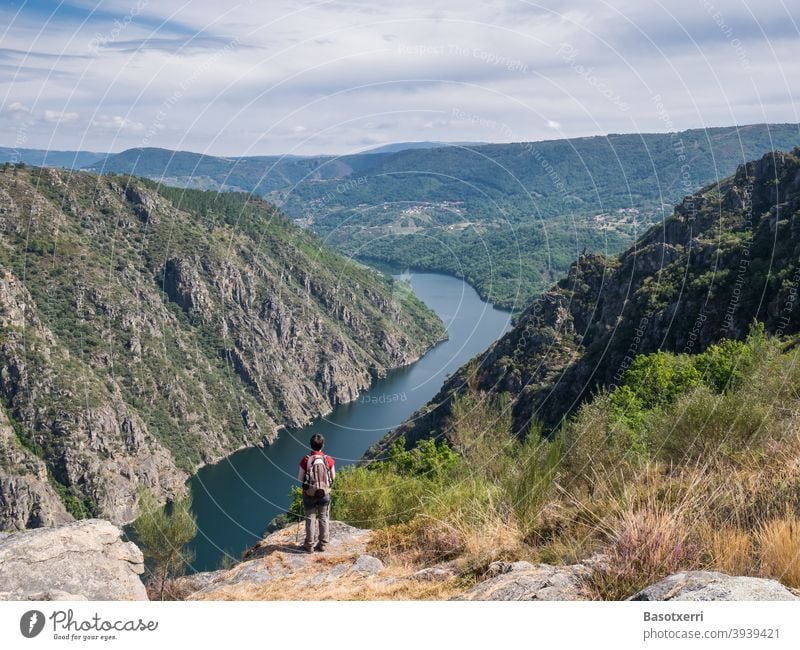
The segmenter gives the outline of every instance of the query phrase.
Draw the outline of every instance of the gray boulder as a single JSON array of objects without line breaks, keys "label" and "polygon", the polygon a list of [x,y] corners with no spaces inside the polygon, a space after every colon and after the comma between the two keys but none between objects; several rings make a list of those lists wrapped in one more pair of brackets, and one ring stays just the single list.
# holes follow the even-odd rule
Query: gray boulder
[{"label": "gray boulder", "polygon": [[731,576],[720,572],[704,571],[690,571],[672,575],[642,590],[629,599],[636,601],[772,601],[800,600],[798,596],[776,580],[742,576]]},{"label": "gray boulder", "polygon": [[409,576],[410,579],[415,580],[429,582],[444,582],[458,577],[458,571],[454,565],[448,564],[443,564],[430,567],[427,567],[417,571]]},{"label": "gray boulder", "polygon": [[351,570],[355,573],[363,575],[377,575],[384,567],[383,562],[379,559],[373,556],[367,555],[360,555],[352,566]]},{"label": "gray boulder", "polygon": [[491,578],[477,584],[459,596],[456,600],[469,600],[526,601],[530,600],[549,601],[569,601],[590,599],[583,587],[591,569],[584,565],[555,566],[544,564],[534,565],[526,561],[513,562],[496,562],[491,565],[487,573]]},{"label": "gray boulder", "polygon": [[142,552],[131,542],[122,542],[121,530],[106,520],[83,520],[53,528],[41,528],[12,534],[0,540],[0,599],[7,600],[85,600],[147,600],[146,590],[139,577],[144,571]]}]

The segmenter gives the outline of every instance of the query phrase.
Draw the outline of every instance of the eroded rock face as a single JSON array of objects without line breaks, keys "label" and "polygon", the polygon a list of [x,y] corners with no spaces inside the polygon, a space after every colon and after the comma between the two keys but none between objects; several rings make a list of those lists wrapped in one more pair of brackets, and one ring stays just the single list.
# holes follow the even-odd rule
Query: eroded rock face
[{"label": "eroded rock face", "polygon": [[144,572],[143,555],[134,543],[122,541],[120,529],[105,520],[85,520],[54,528],[43,528],[11,534],[0,540],[0,600],[147,600],[145,588],[139,576]]},{"label": "eroded rock face", "polygon": [[61,500],[49,482],[44,462],[23,446],[16,436],[4,410],[0,409],[0,530],[17,530],[42,526],[53,526],[71,521],[72,517],[66,510]]},{"label": "eroded rock face", "polygon": [[634,595],[630,600],[649,601],[770,601],[800,600],[800,597],[776,580],[741,576],[731,576],[720,572],[700,571],[691,571],[672,575],[657,583],[648,587]]}]

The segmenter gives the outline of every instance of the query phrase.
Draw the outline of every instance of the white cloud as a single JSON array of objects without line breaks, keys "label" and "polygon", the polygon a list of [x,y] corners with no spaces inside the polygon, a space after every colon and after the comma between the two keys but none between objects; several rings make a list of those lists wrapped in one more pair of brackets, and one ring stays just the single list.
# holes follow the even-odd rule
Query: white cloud
[{"label": "white cloud", "polygon": [[121,116],[111,116],[103,115],[92,121],[92,126],[103,131],[121,131],[134,133],[138,133],[144,131],[145,127],[144,123],[134,121]]},{"label": "white cloud", "polygon": [[50,110],[46,110],[44,114],[44,121],[55,124],[64,123],[70,123],[78,120],[79,116],[78,112],[63,112]]},{"label": "white cloud", "polygon": [[6,111],[12,113],[25,113],[30,114],[32,110],[20,102],[13,102],[7,107]]}]

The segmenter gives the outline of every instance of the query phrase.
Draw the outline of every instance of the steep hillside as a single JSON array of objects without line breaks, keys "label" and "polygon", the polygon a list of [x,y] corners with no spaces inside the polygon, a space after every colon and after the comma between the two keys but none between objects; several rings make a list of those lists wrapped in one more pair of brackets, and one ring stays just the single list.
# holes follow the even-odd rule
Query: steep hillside
[{"label": "steep hillside", "polygon": [[767,332],[780,336],[800,331],[800,308],[797,304],[800,272],[800,148],[789,153],[773,152],[739,167],[734,176],[685,198],[671,217],[648,231],[635,245],[617,258],[586,253],[572,266],[567,276],[533,303],[521,317],[517,326],[476,360],[451,377],[434,400],[371,452],[377,454],[402,435],[408,443],[440,433],[455,395],[464,392],[467,385],[488,391],[509,393],[513,400],[513,429],[524,434],[535,419],[552,429],[600,386],[618,386],[635,356],[661,349],[696,354],[721,338],[742,339],[754,319],[764,322]]},{"label": "steep hillside", "polygon": [[280,426],[300,426],[339,403],[350,401],[386,370],[412,362],[445,333],[441,321],[412,295],[374,271],[341,258],[264,202],[240,195],[161,189],[151,182],[120,177],[6,166],[0,170],[0,398],[0,529],[56,523],[72,516],[99,515],[120,523],[134,515],[134,496],[139,485],[152,486],[161,496],[170,495],[198,465],[218,459],[238,448],[273,440]]}]

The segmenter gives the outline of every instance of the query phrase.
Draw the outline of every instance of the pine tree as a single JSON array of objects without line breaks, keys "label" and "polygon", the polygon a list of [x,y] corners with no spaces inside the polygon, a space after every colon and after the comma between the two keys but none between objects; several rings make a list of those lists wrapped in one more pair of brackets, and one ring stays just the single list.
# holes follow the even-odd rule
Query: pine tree
[{"label": "pine tree", "polygon": [[197,530],[196,518],[191,510],[191,499],[187,496],[180,497],[167,506],[160,506],[150,490],[142,490],[139,496],[140,515],[133,524],[137,539],[150,566],[155,584],[159,591],[159,598],[163,601],[165,588],[169,579],[181,575],[194,558],[194,553],[184,547],[195,537]]}]

